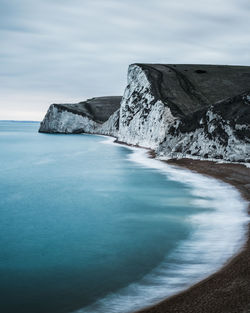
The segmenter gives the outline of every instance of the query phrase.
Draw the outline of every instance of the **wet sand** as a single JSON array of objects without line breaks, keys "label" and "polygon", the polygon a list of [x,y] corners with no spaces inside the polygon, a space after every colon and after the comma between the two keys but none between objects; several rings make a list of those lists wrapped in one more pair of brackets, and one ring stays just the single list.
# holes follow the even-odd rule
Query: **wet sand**
[{"label": "wet sand", "polygon": [[[248,226],[248,238],[246,243],[242,250],[225,265],[221,270],[210,276],[206,279],[184,291],[161,302],[154,306],[140,310],[140,313],[250,313],[250,223]],[[244,165],[232,164],[217,164],[216,162],[185,159],[179,160],[170,160],[166,163],[173,165],[187,168],[196,172],[217,178],[236,187],[241,193],[246,200],[250,201],[250,168],[246,168]],[[250,204],[248,207],[248,214],[250,214]]]}]

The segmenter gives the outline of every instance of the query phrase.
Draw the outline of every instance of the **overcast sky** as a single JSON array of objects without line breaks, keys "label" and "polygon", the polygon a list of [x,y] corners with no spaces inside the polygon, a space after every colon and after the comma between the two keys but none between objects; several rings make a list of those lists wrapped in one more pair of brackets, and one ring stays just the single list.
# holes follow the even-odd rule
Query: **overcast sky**
[{"label": "overcast sky", "polygon": [[0,0],[0,119],[41,120],[51,102],[76,102],[96,96],[111,95],[122,95],[126,82],[127,67],[131,63],[139,62],[156,63],[184,63],[233,64],[250,65],[250,0],[244,0]]}]

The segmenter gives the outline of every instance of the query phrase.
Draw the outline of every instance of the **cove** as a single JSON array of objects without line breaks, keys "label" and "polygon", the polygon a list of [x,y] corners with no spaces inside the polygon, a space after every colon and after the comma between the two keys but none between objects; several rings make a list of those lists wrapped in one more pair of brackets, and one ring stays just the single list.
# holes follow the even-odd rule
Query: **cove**
[{"label": "cove", "polygon": [[215,180],[188,172],[167,167],[161,162],[147,158],[144,150],[133,149],[113,144],[106,144],[109,140],[99,136],[87,135],[50,135],[37,133],[39,123],[0,122],[0,211],[1,217],[0,240],[0,289],[2,297],[0,312],[41,313],[92,312],[130,312],[139,308],[146,303],[149,305],[188,286],[218,269],[239,248],[244,236],[245,206],[236,190]]}]

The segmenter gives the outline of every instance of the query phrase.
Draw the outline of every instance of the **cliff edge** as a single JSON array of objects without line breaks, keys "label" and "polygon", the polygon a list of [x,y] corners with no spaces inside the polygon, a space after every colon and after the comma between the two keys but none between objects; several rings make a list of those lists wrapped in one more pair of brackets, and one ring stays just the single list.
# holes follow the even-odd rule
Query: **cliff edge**
[{"label": "cliff edge", "polygon": [[40,125],[39,132],[50,133],[85,133],[83,132],[91,133],[95,132],[120,106],[120,104],[122,97],[118,96],[110,96],[106,97],[98,97],[94,98],[81,102],[73,104],[51,104],[43,120]]},{"label": "cliff edge", "polygon": [[131,64],[128,71],[128,83],[121,104],[118,140],[131,144],[155,149],[157,157],[161,159],[191,157],[228,160],[226,161],[249,162],[250,158],[250,67],[240,66],[194,65],[137,64]]},{"label": "cliff edge", "polygon": [[117,97],[116,105],[109,111],[107,105],[100,105],[99,110],[106,117],[101,119],[87,109],[85,105],[80,115],[76,108],[80,105],[52,105],[49,109],[39,131],[68,133],[77,132],[88,132],[115,136],[119,141],[154,149],[158,158],[162,159],[187,157],[209,159],[220,159],[237,162],[250,162],[250,67],[244,66],[198,65],[152,64],[138,64],[130,65],[128,71],[128,81],[122,99]]}]

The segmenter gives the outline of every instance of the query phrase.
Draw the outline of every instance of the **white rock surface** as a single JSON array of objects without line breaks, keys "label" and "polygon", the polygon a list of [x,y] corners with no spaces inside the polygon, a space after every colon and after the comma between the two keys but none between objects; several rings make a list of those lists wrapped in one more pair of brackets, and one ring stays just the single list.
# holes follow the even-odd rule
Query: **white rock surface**
[{"label": "white rock surface", "polygon": [[120,110],[118,109],[117,111],[113,113],[107,121],[97,128],[96,133],[110,136],[117,137],[118,137],[119,126]]},{"label": "white rock surface", "polygon": [[167,130],[175,120],[169,108],[165,106],[161,101],[155,99],[151,91],[151,85],[142,69],[136,65],[130,65],[128,72],[128,85],[126,88],[121,104],[118,140],[126,143],[155,149],[164,138]]},{"label": "white rock surface", "polygon": [[41,125],[40,130],[46,132],[49,130],[50,133],[67,133],[84,132],[91,133],[95,132],[100,125],[87,117],[63,110],[59,109],[56,105],[51,105]]}]

